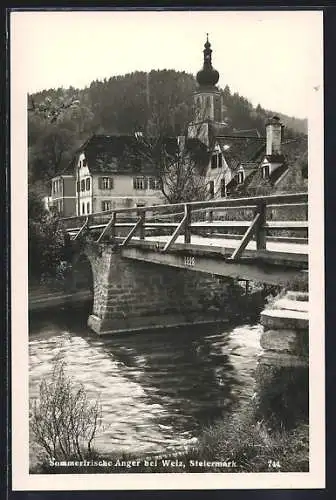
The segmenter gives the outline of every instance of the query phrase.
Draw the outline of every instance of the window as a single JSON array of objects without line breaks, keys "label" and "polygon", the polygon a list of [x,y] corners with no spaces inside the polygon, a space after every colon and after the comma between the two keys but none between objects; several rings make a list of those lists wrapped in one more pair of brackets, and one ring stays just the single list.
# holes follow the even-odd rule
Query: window
[{"label": "window", "polygon": [[214,198],[214,182],[213,180],[209,182],[209,192],[210,198]]},{"label": "window", "polygon": [[113,189],[113,178],[109,177],[101,177],[99,181],[99,188],[103,190]]},{"label": "window", "polygon": [[102,201],[102,211],[110,211],[112,209],[112,205],[111,201]]},{"label": "window", "polygon": [[159,179],[158,179],[154,177],[149,177],[148,180],[149,189],[154,190],[156,190],[160,189],[160,184]]},{"label": "window", "polygon": [[81,191],[85,191],[85,180],[81,180]]},{"label": "window", "polygon": [[221,181],[221,197],[225,197],[226,195],[226,183],[224,178],[222,178]]},{"label": "window", "polygon": [[85,214],[85,205],[86,204],[82,203],[82,214]]},{"label": "window", "polygon": [[144,190],[148,188],[148,179],[144,177],[135,177],[137,178],[133,178],[133,188],[139,190]]},{"label": "window", "polygon": [[80,181],[77,181],[77,192],[80,192]]},{"label": "window", "polygon": [[268,165],[266,165],[262,167],[262,178],[265,179],[269,178],[270,172],[270,166]]},{"label": "window", "polygon": [[83,165],[84,167],[87,166],[87,160],[85,159],[83,159]]},{"label": "window", "polygon": [[87,205],[87,214],[91,213],[90,212],[90,202],[88,202]]},{"label": "window", "polygon": [[244,183],[244,171],[240,171],[238,174],[238,184],[240,184]]},{"label": "window", "polygon": [[219,167],[220,168],[222,167],[223,163],[223,159],[221,154],[216,154],[212,156],[211,161],[211,168],[214,169]]},{"label": "window", "polygon": [[90,178],[86,178],[86,189],[87,191],[90,190]]},{"label": "window", "polygon": [[213,155],[211,159],[211,168],[213,169],[217,168],[217,155]]}]

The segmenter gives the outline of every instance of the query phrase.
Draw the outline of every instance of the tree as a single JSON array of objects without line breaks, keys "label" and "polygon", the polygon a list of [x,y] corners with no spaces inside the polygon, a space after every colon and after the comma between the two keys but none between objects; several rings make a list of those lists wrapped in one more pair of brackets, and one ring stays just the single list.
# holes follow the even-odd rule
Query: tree
[{"label": "tree", "polygon": [[141,135],[137,137],[139,145],[137,152],[140,156],[142,161],[151,167],[159,179],[160,188],[168,203],[177,203],[208,199],[208,187],[206,183],[203,171],[208,162],[208,149],[204,144],[196,139],[186,140],[182,140],[180,144],[174,139],[165,138],[160,133],[159,137],[145,138]]},{"label": "tree", "polygon": [[39,136],[35,144],[29,150],[29,169],[32,180],[48,180],[59,173],[64,168],[66,164],[71,158],[71,153],[77,144],[75,131],[64,126],[62,127],[54,124],[46,123]]},{"label": "tree", "polygon": [[[61,116],[64,111],[70,108],[73,108],[79,105],[79,100],[72,98],[67,100],[63,97],[56,99],[52,100],[49,96],[45,98],[42,102],[36,103],[35,99],[31,95],[31,104],[29,108],[28,106],[28,111],[36,114],[40,114],[52,123],[56,122],[59,117]],[[69,90],[71,91],[71,87]]]},{"label": "tree", "polygon": [[40,194],[32,188],[28,194],[28,227],[29,279],[40,281],[48,277],[55,277],[59,266],[62,261],[67,260],[69,249],[69,236],[66,232],[56,212],[51,213],[46,210],[43,204]]}]

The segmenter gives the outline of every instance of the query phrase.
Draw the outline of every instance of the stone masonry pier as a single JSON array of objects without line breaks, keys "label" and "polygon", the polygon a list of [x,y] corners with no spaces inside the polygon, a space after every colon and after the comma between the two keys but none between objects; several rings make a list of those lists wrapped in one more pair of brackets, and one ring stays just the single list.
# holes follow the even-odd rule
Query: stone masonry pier
[{"label": "stone masonry pier", "polygon": [[287,292],[283,297],[279,298],[268,308],[261,313],[261,322],[263,329],[260,341],[263,352],[259,359],[256,376],[258,401],[260,416],[268,421],[276,418],[286,427],[293,427],[300,421],[308,423],[309,383],[308,369],[309,365],[309,308],[308,293],[300,292]]},{"label": "stone masonry pier", "polygon": [[[199,323],[208,323],[222,320],[230,316],[232,308],[232,302],[234,298],[235,286],[232,279],[199,272],[194,272],[184,269],[176,269],[150,263],[133,261],[121,257],[119,248],[108,245],[86,242],[77,258],[86,259],[91,268],[93,284],[93,309],[88,321],[88,326],[98,334],[103,334],[146,329],[168,327]],[[212,307],[220,301],[221,308]],[[227,304],[229,296],[231,304]],[[76,260],[73,267],[76,268]]]}]

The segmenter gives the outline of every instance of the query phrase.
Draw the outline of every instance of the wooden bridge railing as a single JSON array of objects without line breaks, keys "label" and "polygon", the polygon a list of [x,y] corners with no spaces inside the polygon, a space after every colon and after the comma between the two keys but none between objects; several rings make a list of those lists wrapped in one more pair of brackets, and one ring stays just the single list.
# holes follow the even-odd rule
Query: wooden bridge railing
[{"label": "wooden bridge railing", "polygon": [[[61,219],[67,230],[75,240],[88,230],[98,234],[96,242],[100,242],[108,236],[111,241],[117,237],[117,229],[130,229],[124,236],[121,246],[126,246],[136,234],[140,240],[144,240],[149,231],[173,231],[165,245],[162,251],[167,252],[179,236],[183,235],[183,241],[187,244],[191,242],[191,234],[201,230],[218,230],[222,231],[235,230],[244,231],[241,241],[231,256],[231,260],[237,260],[254,236],[257,250],[265,250],[267,233],[271,231],[305,231],[308,235],[308,197],[307,193],[283,194],[245,198],[229,198],[217,200],[139,207],[126,208],[80,216],[69,217]],[[298,208],[303,209],[303,215],[297,220],[287,217],[284,221],[278,212],[285,208],[291,208],[294,216],[298,216]],[[275,220],[276,216],[281,220]]]}]

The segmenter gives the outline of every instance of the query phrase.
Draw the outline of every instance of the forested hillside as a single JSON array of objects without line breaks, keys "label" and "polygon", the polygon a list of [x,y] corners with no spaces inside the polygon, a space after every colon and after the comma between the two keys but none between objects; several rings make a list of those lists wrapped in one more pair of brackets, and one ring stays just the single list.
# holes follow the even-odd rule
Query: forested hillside
[{"label": "forested hillside", "polygon": [[[192,91],[196,88],[196,82],[193,76],[184,72],[177,72],[173,70],[161,70],[148,73],[138,72],[115,77],[102,81],[93,81],[89,87],[84,89],[68,88],[50,89],[28,96],[28,118],[29,178],[30,184],[39,185],[41,190],[47,192],[48,180],[56,173],[61,171],[70,159],[72,154],[80,144],[94,133],[110,133],[129,134],[139,131],[150,134],[162,133],[173,136],[183,134],[188,123],[192,119],[193,107]],[[256,129],[263,136],[265,132],[265,119],[275,112],[264,110],[259,104],[255,109],[248,100],[236,93],[232,93],[227,85],[222,91],[227,110],[228,124],[228,131]],[[286,126],[287,137],[306,132],[306,121],[284,115],[276,111]],[[59,113],[50,111],[50,106],[54,109],[63,109]]]}]

